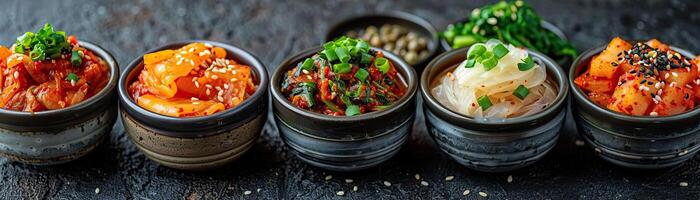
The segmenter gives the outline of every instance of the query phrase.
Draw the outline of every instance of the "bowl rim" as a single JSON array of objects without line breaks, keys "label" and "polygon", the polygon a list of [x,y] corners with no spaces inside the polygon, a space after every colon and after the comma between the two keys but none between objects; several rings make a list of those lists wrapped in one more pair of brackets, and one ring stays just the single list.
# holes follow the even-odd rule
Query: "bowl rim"
[{"label": "bowl rim", "polygon": [[407,93],[387,109],[362,114],[353,116],[335,116],[322,114],[299,108],[293,105],[280,91],[281,87],[279,84],[282,74],[286,72],[293,64],[293,62],[312,56],[324,48],[321,46],[318,46],[306,49],[286,59],[277,67],[272,75],[270,87],[271,96],[284,107],[301,116],[321,121],[336,122],[354,122],[370,120],[378,117],[379,116],[388,115],[410,103],[412,98],[414,98],[418,87],[416,71],[398,56],[390,52],[374,47],[370,48],[376,51],[382,51],[385,57],[392,61],[399,72],[403,71],[402,78],[405,79],[407,86]]},{"label": "bowl rim", "polygon": [[566,79],[565,71],[553,60],[549,57],[539,52],[527,49],[528,54],[541,59],[545,66],[547,72],[555,75],[550,79],[558,83],[558,92],[556,97],[550,106],[539,112],[531,115],[508,118],[500,118],[497,120],[476,120],[476,118],[459,113],[448,108],[443,105],[432,95],[430,86],[434,77],[439,76],[439,73],[429,78],[429,72],[431,69],[436,67],[441,59],[452,57],[461,54],[465,54],[471,46],[468,46],[448,51],[439,55],[427,65],[425,73],[421,77],[421,85],[420,90],[426,104],[429,104],[438,109],[432,112],[441,112],[459,121],[468,123],[492,126],[500,126],[527,123],[539,119],[545,118],[546,116],[558,114],[557,109],[567,102],[568,95],[569,83]]},{"label": "bowl rim", "polygon": [[15,117],[33,119],[66,113],[69,112],[74,112],[82,110],[99,101],[104,98],[108,97],[109,93],[114,90],[114,88],[117,84],[119,78],[120,72],[118,63],[111,53],[99,45],[83,40],[78,40],[78,45],[89,50],[100,57],[110,68],[110,75],[107,85],[99,92],[86,100],[82,101],[77,104],[65,108],[35,112],[28,112],[4,109],[0,109],[0,115],[5,115]]},{"label": "bowl rim", "polygon": [[[656,124],[661,123],[685,120],[687,118],[700,115],[700,106],[696,106],[691,110],[679,114],[668,116],[659,116],[655,117],[649,116],[633,116],[615,112],[601,107],[594,103],[583,94],[585,94],[581,88],[574,83],[575,78],[579,75],[578,71],[583,66],[584,62],[590,63],[590,59],[604,50],[607,46],[607,44],[602,44],[604,45],[592,48],[582,53],[575,59],[570,68],[568,74],[568,79],[572,95],[576,99],[575,103],[585,105],[590,111],[587,112],[596,112],[611,117],[616,120],[638,123],[652,123]],[[695,55],[684,49],[669,45],[671,49],[691,59],[695,58]]]},{"label": "bowl rim", "polygon": [[[543,19],[541,19],[541,24],[542,28],[543,28],[550,31],[565,41],[569,41],[568,37],[567,36],[562,30],[552,23]],[[445,38],[441,37],[439,37],[440,46],[443,50],[448,51],[453,50],[452,46],[447,42]],[[449,24],[443,28],[441,32],[447,30],[448,27],[454,24],[459,23],[464,23],[468,21],[469,21],[470,17],[466,17],[459,20]],[[531,50],[534,51],[538,51],[536,50]]]},{"label": "bowl rim", "polygon": [[[165,123],[175,123],[182,124],[206,122],[221,118],[227,118],[237,114],[247,107],[254,105],[255,102],[265,96],[267,85],[269,82],[267,71],[262,62],[254,55],[245,49],[232,45],[216,41],[197,39],[185,40],[170,42],[148,50],[132,60],[122,73],[118,83],[118,88],[119,98],[122,105],[134,110],[137,113],[144,115],[144,117]],[[127,82],[131,83],[131,80],[126,80],[135,69],[139,68],[143,61],[143,56],[146,54],[167,49],[173,49],[173,46],[181,47],[188,44],[197,42],[210,44],[216,47],[220,47],[225,49],[230,53],[236,53],[236,55],[244,57],[251,62],[248,66],[255,72],[259,81],[255,92],[248,98],[238,105],[233,108],[228,109],[206,116],[180,118],[163,115],[145,109],[135,103],[134,99],[128,94],[127,87]],[[141,123],[140,120],[135,120]],[[240,60],[236,60],[238,63]]]},{"label": "bowl rim", "polygon": [[[425,57],[417,61],[416,64],[425,63],[435,56],[441,49],[439,33],[435,27],[426,19],[417,15],[402,11],[390,11],[388,12],[371,12],[360,14],[350,16],[341,20],[335,21],[332,26],[326,30],[324,38],[321,44],[335,39],[332,34],[343,27],[348,25],[357,23],[357,21],[365,21],[369,18],[391,18],[417,25],[429,33],[428,56]],[[399,56],[402,60],[404,58]]]}]

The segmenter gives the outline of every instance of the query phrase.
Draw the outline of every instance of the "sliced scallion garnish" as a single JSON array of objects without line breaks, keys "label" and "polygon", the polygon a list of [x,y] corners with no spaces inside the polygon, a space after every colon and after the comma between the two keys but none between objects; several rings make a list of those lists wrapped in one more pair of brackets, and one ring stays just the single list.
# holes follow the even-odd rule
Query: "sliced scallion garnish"
[{"label": "sliced scallion garnish", "polygon": [[478,105],[485,111],[493,105],[488,97],[488,96],[485,95],[480,97],[477,100]]},{"label": "sliced scallion garnish", "polygon": [[522,63],[518,63],[518,69],[521,71],[526,71],[532,69],[534,66],[534,61],[531,56],[528,55],[525,59],[521,60],[524,62]]},{"label": "sliced scallion garnish", "polygon": [[386,74],[390,68],[388,60],[386,58],[382,58],[380,57],[375,59],[374,64],[382,74]]},{"label": "sliced scallion garnish", "polygon": [[528,96],[529,92],[528,87],[527,89],[524,85],[520,85],[514,90],[513,95],[515,96],[522,100],[523,100]]},{"label": "sliced scallion garnish", "polygon": [[350,105],[349,107],[348,105],[345,112],[346,116],[352,116],[360,114],[360,110],[359,106],[355,105]]}]

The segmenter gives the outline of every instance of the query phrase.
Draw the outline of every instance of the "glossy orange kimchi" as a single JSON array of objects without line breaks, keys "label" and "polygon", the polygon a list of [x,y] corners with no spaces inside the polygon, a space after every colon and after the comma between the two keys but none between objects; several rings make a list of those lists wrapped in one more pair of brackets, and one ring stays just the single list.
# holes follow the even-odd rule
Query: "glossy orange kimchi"
[{"label": "glossy orange kimchi", "polygon": [[204,43],[191,43],[179,49],[164,50],[144,55],[143,62],[144,66],[137,80],[129,85],[129,92],[138,105],[150,111],[167,116],[178,117],[193,117],[210,115],[237,106],[255,92],[256,88],[249,66],[240,64],[233,60],[226,58],[227,50]]},{"label": "glossy orange kimchi", "polygon": [[665,44],[655,39],[645,42],[639,42],[631,43],[615,37],[608,45],[604,51],[592,58],[587,71],[577,77],[573,82],[587,93],[589,99],[597,104],[610,110],[629,115],[638,116],[668,116],[683,113],[693,109],[700,103],[700,75],[698,66],[700,59],[696,58],[692,60],[675,51]]},{"label": "glossy orange kimchi", "polygon": [[34,112],[65,108],[79,103],[93,96],[101,91],[109,81],[109,66],[91,51],[80,46],[75,36],[67,36],[61,31],[54,31],[50,24],[46,24],[38,33],[28,32],[18,38],[16,43],[9,48],[0,45],[0,86],[1,90],[0,99],[0,108],[19,111]]}]

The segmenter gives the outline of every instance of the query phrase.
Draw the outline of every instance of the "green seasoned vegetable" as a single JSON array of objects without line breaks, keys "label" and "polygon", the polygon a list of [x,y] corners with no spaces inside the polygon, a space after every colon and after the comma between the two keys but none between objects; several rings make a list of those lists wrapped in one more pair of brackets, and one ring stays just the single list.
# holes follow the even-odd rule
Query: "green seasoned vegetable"
[{"label": "green seasoned vegetable", "polygon": [[480,97],[477,100],[478,105],[483,109],[481,110],[486,110],[492,106],[493,105],[488,96],[485,95]]},{"label": "green seasoned vegetable", "polygon": [[302,69],[309,71],[312,71],[314,68],[314,60],[310,58],[309,58],[305,59],[305,60],[302,65]]},{"label": "green seasoned vegetable", "polygon": [[352,116],[360,114],[360,110],[359,106],[355,105],[350,105],[349,107],[348,105],[345,112],[346,116]]},{"label": "green seasoned vegetable", "polygon": [[517,97],[522,100],[524,100],[527,96],[529,94],[529,90],[523,85],[519,85],[516,89],[515,91],[514,89],[513,95]]},{"label": "green seasoned vegetable", "polygon": [[577,51],[573,45],[559,37],[554,33],[542,27],[542,20],[528,4],[519,0],[517,1],[504,1],[473,10],[468,21],[464,23],[458,23],[450,25],[445,31],[440,34],[453,48],[459,48],[468,46],[476,43],[485,42],[489,39],[494,38],[513,45],[539,51],[544,53],[558,60],[570,59],[572,60],[577,57]]},{"label": "green seasoned vegetable", "polygon": [[354,76],[359,80],[361,81],[365,81],[369,75],[369,71],[368,73],[365,69],[359,69],[355,74]]},{"label": "green seasoned vegetable", "polygon": [[45,24],[45,26],[36,33],[28,32],[17,38],[14,49],[16,53],[22,53],[29,52],[30,58],[34,61],[41,61],[47,59],[54,59],[59,58],[62,52],[69,51],[71,47],[67,39],[65,32],[61,31],[55,31],[51,25],[52,24]]}]

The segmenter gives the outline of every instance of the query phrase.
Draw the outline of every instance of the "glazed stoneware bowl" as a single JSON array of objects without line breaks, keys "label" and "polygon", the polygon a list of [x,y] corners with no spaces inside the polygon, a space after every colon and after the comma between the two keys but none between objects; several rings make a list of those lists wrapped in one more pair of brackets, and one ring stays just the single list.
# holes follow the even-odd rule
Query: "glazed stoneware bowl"
[{"label": "glazed stoneware bowl", "polygon": [[110,68],[110,76],[109,81],[105,88],[94,96],[78,104],[62,109],[37,112],[33,113],[0,109],[0,155],[15,161],[36,165],[47,165],[64,163],[82,157],[97,147],[110,133],[117,118],[116,95],[116,89],[119,73],[119,66],[111,54],[101,47],[95,44],[83,41],[79,41],[80,46],[90,50],[103,59]]},{"label": "glazed stoneware bowl", "polygon": [[471,169],[488,172],[502,172],[518,169],[529,165],[537,161],[553,148],[556,142],[564,120],[566,111],[566,102],[569,86],[564,72],[553,60],[542,54],[528,50],[528,53],[546,69],[548,79],[556,86],[558,94],[550,106],[541,112],[531,115],[521,117],[502,119],[477,119],[455,112],[440,104],[431,91],[433,81],[442,76],[446,70],[451,70],[466,59],[466,54],[468,47],[448,51],[440,55],[429,64],[421,77],[420,91],[423,98],[424,113],[426,118],[429,133],[440,148],[444,152],[457,162]]},{"label": "glazed stoneware bowl", "polygon": [[[598,156],[616,165],[633,168],[650,169],[664,168],[679,164],[693,157],[700,148],[700,109],[696,108],[690,111],[677,115],[662,117],[645,117],[631,116],[611,111],[597,105],[586,97],[586,94],[572,81],[579,75],[584,72],[592,57],[604,50],[606,46],[601,46],[587,51],[575,60],[569,72],[569,81],[571,85],[573,100],[573,113],[580,134]],[[693,54],[679,48],[671,47],[675,51],[689,58],[694,58]]]},{"label": "glazed stoneware bowl", "polygon": [[362,30],[369,26],[373,26],[380,27],[385,24],[394,24],[399,25],[424,37],[428,40],[427,48],[429,53],[427,57],[420,59],[416,64],[412,65],[417,72],[421,72],[428,62],[430,62],[440,50],[438,36],[438,32],[430,22],[418,16],[408,13],[395,11],[393,12],[367,14],[348,18],[334,24],[326,33],[325,42],[333,40],[344,35],[349,31],[355,31]]},{"label": "glazed stoneware bowl", "polygon": [[[561,30],[553,24],[547,21],[542,20],[541,23],[542,28],[543,28],[553,33],[559,37],[564,40],[568,40],[566,36],[562,30]],[[440,37],[440,45],[442,50],[445,51],[449,51],[453,49],[449,42],[448,41],[442,37]],[[562,65],[566,65],[562,67],[568,67],[568,66],[572,61],[570,57],[569,59],[557,60],[556,60],[558,64]],[[452,24],[459,23],[464,23],[469,21],[469,18],[465,18],[454,23]],[[446,28],[442,30],[446,30],[448,28]]]},{"label": "glazed stoneware bowl", "polygon": [[[281,92],[281,84],[285,73],[305,58],[310,57],[323,48],[318,47],[306,50],[282,62],[272,76],[271,90],[274,114],[282,139],[300,159],[314,166],[335,171],[354,171],[373,167],[387,160],[397,153],[409,136],[415,116],[415,95],[417,88],[417,79],[415,70],[392,53],[384,52],[385,57],[393,63],[407,84],[407,93],[390,107],[384,110],[349,117],[329,116],[298,108],[291,103]],[[383,50],[372,48],[377,51]]]},{"label": "glazed stoneware bowl", "polygon": [[140,57],[130,63],[123,73],[118,83],[118,87],[122,121],[126,131],[132,140],[141,151],[152,160],[166,167],[185,170],[206,170],[222,166],[233,161],[238,158],[251,148],[255,140],[261,133],[262,128],[266,121],[268,106],[268,76],[264,65],[254,56],[243,49],[226,44],[212,41],[195,40],[171,43],[148,52],[153,52],[168,49],[176,49],[193,42],[199,42],[208,43],[227,50],[227,58],[251,67],[254,81],[257,87],[255,93],[236,107],[202,117],[177,118],[151,112],[137,105],[134,99],[127,92],[128,85],[136,79],[143,67],[143,58]]}]

